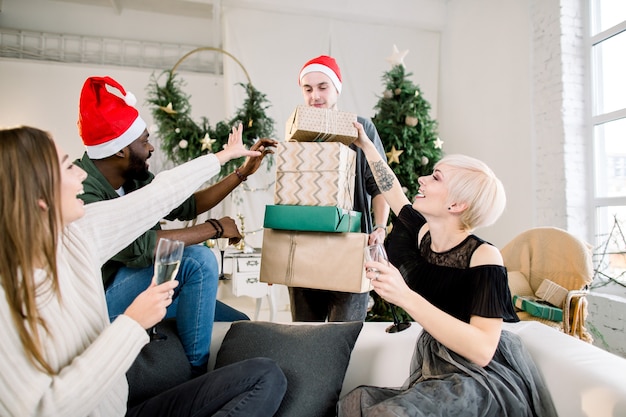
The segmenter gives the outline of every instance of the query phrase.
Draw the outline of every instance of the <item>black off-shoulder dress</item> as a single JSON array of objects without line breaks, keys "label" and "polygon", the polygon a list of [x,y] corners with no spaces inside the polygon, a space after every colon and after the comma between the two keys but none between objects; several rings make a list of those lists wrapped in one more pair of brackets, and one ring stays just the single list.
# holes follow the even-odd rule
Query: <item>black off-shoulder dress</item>
[{"label": "black off-shoulder dress", "polygon": [[[442,345],[426,331],[421,331],[412,360],[410,376],[402,388],[389,388],[362,386],[355,389],[341,399],[337,408],[339,417],[426,416],[475,416],[496,417],[557,416],[548,391],[532,359],[517,335],[503,330],[494,358],[486,367],[480,367]],[[390,262],[399,269],[410,288],[420,294],[437,307],[462,321],[469,322],[471,315],[502,319],[508,322],[518,322],[511,300],[505,267],[496,265],[469,266],[472,254],[481,244],[490,244],[472,234],[454,248],[444,253],[433,252],[430,247],[430,234],[426,233],[418,246],[418,231],[426,223],[422,215],[408,205],[402,209],[386,242]]]}]

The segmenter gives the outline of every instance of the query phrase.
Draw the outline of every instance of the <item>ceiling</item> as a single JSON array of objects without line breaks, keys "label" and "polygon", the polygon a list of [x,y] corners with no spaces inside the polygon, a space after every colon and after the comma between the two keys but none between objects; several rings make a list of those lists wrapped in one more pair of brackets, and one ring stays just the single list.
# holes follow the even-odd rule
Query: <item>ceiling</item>
[{"label": "ceiling", "polygon": [[72,3],[110,8],[120,15],[125,10],[133,10],[153,12],[174,15],[209,19],[213,19],[213,4],[215,0],[55,0]]}]

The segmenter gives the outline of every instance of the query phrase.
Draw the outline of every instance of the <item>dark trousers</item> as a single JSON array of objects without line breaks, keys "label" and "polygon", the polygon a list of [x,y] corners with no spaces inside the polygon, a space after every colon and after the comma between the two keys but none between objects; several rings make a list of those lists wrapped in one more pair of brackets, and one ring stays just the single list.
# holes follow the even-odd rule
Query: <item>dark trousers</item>
[{"label": "dark trousers", "polygon": [[327,320],[332,322],[364,321],[367,313],[367,306],[369,298],[369,293],[353,293],[304,288],[290,287],[289,289],[292,318],[293,321],[313,322],[322,322]]},{"label": "dark trousers", "polygon": [[162,393],[128,410],[126,416],[132,417],[187,416],[201,417],[206,416],[256,417],[272,417],[280,406],[287,387],[287,381],[283,372],[273,360],[266,358],[253,358],[223,367],[198,377]]}]

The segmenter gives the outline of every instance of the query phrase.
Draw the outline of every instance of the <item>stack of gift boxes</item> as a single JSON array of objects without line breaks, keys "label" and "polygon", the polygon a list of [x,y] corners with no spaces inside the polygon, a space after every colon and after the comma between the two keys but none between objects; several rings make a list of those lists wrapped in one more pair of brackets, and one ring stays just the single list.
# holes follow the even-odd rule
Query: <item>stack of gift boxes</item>
[{"label": "stack of gift boxes", "polygon": [[265,212],[260,281],[289,286],[359,293],[369,291],[370,285],[364,273],[364,249],[367,244],[368,235],[360,232],[362,214],[353,210],[356,161],[356,152],[348,147],[357,137],[357,131],[353,124],[356,119],[356,114],[312,107],[298,106],[287,121],[285,141],[278,144],[275,151],[276,171],[276,186],[273,205],[266,206]]},{"label": "stack of gift boxes", "polygon": [[552,321],[559,322],[563,320],[563,308],[568,294],[568,290],[552,281],[544,279],[533,296],[527,296],[513,295],[513,303],[517,309],[525,311],[533,316]]}]

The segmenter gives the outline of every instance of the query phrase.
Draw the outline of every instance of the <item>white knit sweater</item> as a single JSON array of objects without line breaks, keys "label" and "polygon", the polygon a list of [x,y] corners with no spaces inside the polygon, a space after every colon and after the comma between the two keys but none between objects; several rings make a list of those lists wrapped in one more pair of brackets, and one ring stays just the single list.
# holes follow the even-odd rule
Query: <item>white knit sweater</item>
[{"label": "white knit sweater", "polygon": [[149,340],[147,333],[137,322],[123,315],[109,323],[100,268],[104,262],[157,222],[220,170],[219,160],[213,155],[208,155],[158,175],[151,184],[122,198],[86,205],[86,215],[68,226],[61,237],[57,255],[61,295],[61,301],[52,295],[48,278],[43,271],[37,271],[37,279],[42,283],[37,299],[38,307],[50,330],[51,337],[42,333],[46,358],[56,372],[52,377],[34,367],[26,356],[10,314],[3,289],[0,285],[0,416],[100,416],[109,417],[125,415],[128,390],[125,374],[142,348]]}]

